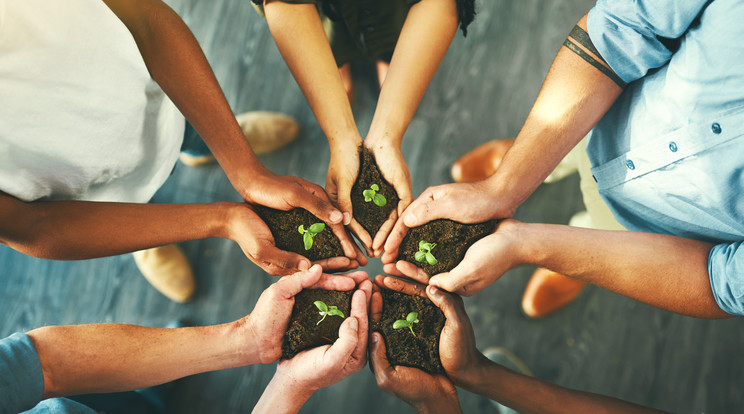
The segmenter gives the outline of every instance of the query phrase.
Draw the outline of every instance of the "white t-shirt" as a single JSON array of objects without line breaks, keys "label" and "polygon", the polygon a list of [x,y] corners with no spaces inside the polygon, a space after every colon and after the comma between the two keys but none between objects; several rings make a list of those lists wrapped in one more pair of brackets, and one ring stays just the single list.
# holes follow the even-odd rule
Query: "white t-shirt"
[{"label": "white t-shirt", "polygon": [[0,190],[25,201],[70,199],[98,201],[147,202],[170,175],[178,156],[184,133],[185,119],[150,76],[131,34],[113,12],[100,0],[0,0]]}]

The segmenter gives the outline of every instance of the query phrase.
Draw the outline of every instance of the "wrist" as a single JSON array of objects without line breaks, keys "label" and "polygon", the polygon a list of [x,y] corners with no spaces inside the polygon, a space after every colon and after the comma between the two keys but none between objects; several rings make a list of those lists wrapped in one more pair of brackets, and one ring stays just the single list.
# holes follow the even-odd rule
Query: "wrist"
[{"label": "wrist", "polygon": [[254,408],[253,413],[297,413],[306,401],[312,396],[313,392],[303,388],[294,383],[291,377],[281,372],[281,366],[280,366],[261,396],[260,400]]},{"label": "wrist", "polygon": [[247,207],[242,203],[233,203],[225,202],[219,204],[222,204],[217,213],[216,235],[214,236],[229,239],[235,241],[236,238],[233,232],[233,228],[234,224],[239,218],[242,213],[242,209]]},{"label": "wrist", "polygon": [[412,404],[415,412],[420,414],[441,413],[453,414],[462,412],[456,390],[453,386],[451,388],[438,393],[434,397]]}]

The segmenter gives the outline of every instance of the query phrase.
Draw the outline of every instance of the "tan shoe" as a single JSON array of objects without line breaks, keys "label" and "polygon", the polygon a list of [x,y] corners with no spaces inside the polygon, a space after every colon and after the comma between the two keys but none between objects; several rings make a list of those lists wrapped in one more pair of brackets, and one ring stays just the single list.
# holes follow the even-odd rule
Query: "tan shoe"
[{"label": "tan shoe", "polygon": [[190,299],[195,289],[195,280],[191,267],[184,254],[178,246],[173,244],[134,252],[133,255],[138,268],[151,285],[167,297],[176,302],[184,302]]},{"label": "tan shoe", "polygon": [[533,274],[525,290],[522,302],[523,311],[529,316],[535,318],[543,317],[560,309],[565,306],[573,300],[579,295],[586,283],[577,279],[571,278],[552,271],[545,268],[538,268]]},{"label": "tan shoe", "polygon": [[212,163],[216,161],[215,157],[211,154],[203,155],[193,155],[183,152],[179,156],[179,160],[184,164],[192,167],[196,167]]},{"label": "tan shoe", "polygon": [[235,116],[247,140],[256,155],[270,152],[286,145],[297,137],[299,130],[299,125],[294,119],[284,114],[261,111],[254,111],[240,114]]},{"label": "tan shoe", "polygon": [[514,139],[502,139],[489,141],[473,149],[462,156],[452,165],[451,172],[452,177],[455,182],[469,182],[478,181],[486,178],[493,174],[500,164],[505,154],[514,143]]}]

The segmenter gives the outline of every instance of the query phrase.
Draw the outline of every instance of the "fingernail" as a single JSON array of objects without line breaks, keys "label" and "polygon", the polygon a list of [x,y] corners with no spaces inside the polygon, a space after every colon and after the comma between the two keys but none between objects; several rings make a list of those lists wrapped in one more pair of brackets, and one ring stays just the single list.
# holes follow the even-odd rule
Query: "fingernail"
[{"label": "fingernail", "polygon": [[304,271],[309,269],[310,265],[311,264],[307,261],[303,260],[299,263],[298,268],[302,271]]},{"label": "fingernail", "polygon": [[371,339],[373,343],[377,343],[379,340],[379,335],[377,334],[373,334]]},{"label": "fingernail", "polygon": [[334,210],[330,215],[330,217],[329,218],[332,223],[337,223],[341,221],[343,217],[342,213],[336,210]]},{"label": "fingernail", "polygon": [[429,294],[434,295],[438,294],[438,290],[435,286],[431,285],[430,284],[427,288]]},{"label": "fingernail", "polygon": [[356,331],[357,329],[358,331],[358,322],[356,318],[354,316],[349,323],[351,329]]},{"label": "fingernail", "polygon": [[416,217],[412,214],[414,213],[410,213],[406,215],[404,219],[404,224],[409,227],[413,227],[416,223]]},{"label": "fingernail", "polygon": [[314,272],[315,271],[321,270],[321,266],[318,264],[316,264],[312,266],[309,270]]},{"label": "fingernail", "polygon": [[351,214],[347,212],[345,212],[343,213],[344,225],[346,225],[350,224],[351,218]]}]

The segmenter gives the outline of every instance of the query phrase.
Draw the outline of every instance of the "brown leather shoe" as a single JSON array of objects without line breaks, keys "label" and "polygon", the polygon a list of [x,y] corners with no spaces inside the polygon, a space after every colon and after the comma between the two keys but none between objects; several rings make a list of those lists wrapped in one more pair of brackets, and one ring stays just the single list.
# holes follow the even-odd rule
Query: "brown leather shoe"
[{"label": "brown leather shoe", "polygon": [[533,274],[525,290],[522,302],[523,311],[530,317],[537,318],[545,316],[558,310],[568,304],[579,295],[586,283],[577,279],[565,276],[545,268],[538,268]]},{"label": "brown leather shoe", "polygon": [[195,289],[195,279],[191,267],[184,254],[178,246],[172,244],[144,250],[133,252],[135,262],[141,272],[153,287],[172,300],[178,302],[184,302],[190,299]]},{"label": "brown leather shoe", "polygon": [[493,174],[500,164],[504,155],[514,142],[514,139],[500,139],[487,142],[473,149],[462,156],[452,165],[451,172],[451,176],[455,182],[469,182],[481,180],[486,178]]}]

